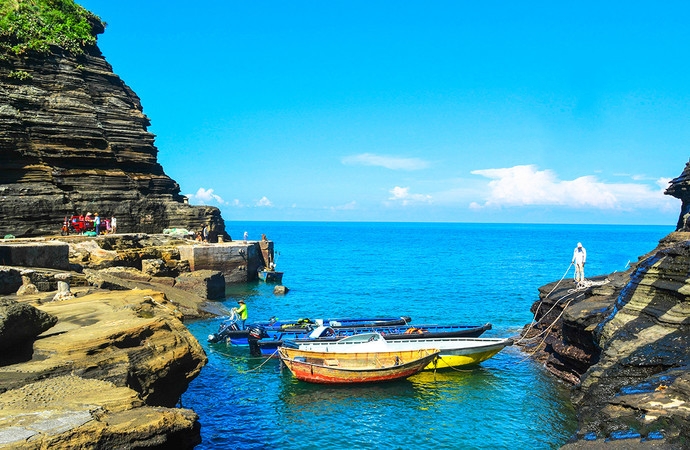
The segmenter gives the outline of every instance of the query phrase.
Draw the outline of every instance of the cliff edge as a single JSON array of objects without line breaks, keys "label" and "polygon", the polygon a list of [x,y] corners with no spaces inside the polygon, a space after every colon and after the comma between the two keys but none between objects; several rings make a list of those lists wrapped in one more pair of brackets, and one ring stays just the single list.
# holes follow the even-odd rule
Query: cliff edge
[{"label": "cliff edge", "polygon": [[682,200],[682,209],[676,231],[660,241],[657,248],[640,258],[628,271],[590,279],[586,285],[579,288],[563,287],[561,281],[540,287],[540,300],[533,305],[534,322],[525,327],[519,344],[553,374],[573,385],[573,401],[578,413],[578,430],[572,442],[563,448],[690,448],[690,291],[690,233],[687,228],[690,206],[690,162],[681,176],[672,181],[666,193]]},{"label": "cliff edge", "polygon": [[119,232],[161,233],[165,228],[199,229],[202,223],[210,225],[212,236],[225,235],[224,222],[217,207],[189,206],[180,194],[180,186],[166,174],[157,159],[154,135],[147,131],[149,119],[144,115],[140,99],[112,70],[96,45],[96,36],[105,30],[99,19],[71,1],[49,2],[38,0],[20,2],[1,0],[0,5],[0,200],[0,235],[33,236],[57,233],[65,216],[99,212],[101,217],[117,216]]}]

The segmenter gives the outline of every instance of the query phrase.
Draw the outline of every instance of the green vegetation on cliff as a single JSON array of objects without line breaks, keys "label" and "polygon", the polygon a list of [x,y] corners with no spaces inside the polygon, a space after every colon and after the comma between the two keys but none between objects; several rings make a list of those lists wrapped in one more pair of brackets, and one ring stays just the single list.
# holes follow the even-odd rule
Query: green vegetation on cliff
[{"label": "green vegetation on cliff", "polygon": [[77,4],[72,0],[0,0],[0,48],[4,52],[10,51],[16,54],[20,54],[28,50],[32,50],[40,52],[48,52],[52,45],[60,47],[75,54],[82,54],[84,46],[95,44],[96,40],[93,25],[101,23],[99,18]]}]

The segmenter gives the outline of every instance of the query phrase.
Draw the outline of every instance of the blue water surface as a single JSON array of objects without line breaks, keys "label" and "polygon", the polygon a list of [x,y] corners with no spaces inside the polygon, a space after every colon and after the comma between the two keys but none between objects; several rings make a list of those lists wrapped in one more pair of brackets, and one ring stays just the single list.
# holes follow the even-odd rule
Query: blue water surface
[{"label": "blue water surface", "polygon": [[[256,282],[229,288],[223,306],[229,310],[240,297],[247,302],[250,320],[409,315],[414,323],[471,324],[491,323],[494,327],[484,337],[513,337],[531,318],[530,307],[538,298],[538,286],[574,275],[569,263],[578,240],[588,251],[586,277],[625,270],[627,264],[655,248],[659,240],[674,229],[670,226],[543,225],[505,224],[251,222],[226,222],[229,234],[239,240],[246,230],[251,241],[264,233],[275,243],[277,268],[285,272],[283,284],[291,290],[286,296],[274,296],[272,285]],[[557,448],[566,442],[575,430],[576,418],[569,400],[569,386],[558,381],[511,346],[473,370],[418,374],[402,382],[360,387],[338,387],[314,385],[295,380],[275,359],[249,357],[247,348],[207,343],[206,336],[218,330],[221,317],[186,324],[207,351],[209,362],[181,399],[183,406],[194,409],[200,416],[203,443],[197,449],[294,449],[319,446],[334,449],[448,449]]]}]

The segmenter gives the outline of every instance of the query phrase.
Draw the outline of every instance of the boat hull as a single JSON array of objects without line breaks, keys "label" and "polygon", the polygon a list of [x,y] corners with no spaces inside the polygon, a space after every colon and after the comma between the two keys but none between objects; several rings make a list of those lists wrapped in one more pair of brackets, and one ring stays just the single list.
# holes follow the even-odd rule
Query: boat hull
[{"label": "boat hull", "polygon": [[351,336],[336,342],[327,343],[323,342],[315,342],[299,344],[290,344],[301,350],[316,351],[327,353],[345,353],[349,352],[356,353],[367,351],[412,351],[432,348],[439,349],[439,358],[432,364],[428,364],[423,370],[434,370],[452,368],[464,368],[474,366],[491,358],[504,348],[513,344],[513,339],[485,338],[437,338],[427,339],[423,338],[402,340],[394,339],[385,340],[378,333],[367,333],[359,335]]},{"label": "boat hull", "polygon": [[387,340],[412,340],[422,338],[446,338],[457,337],[472,338],[481,336],[485,331],[491,329],[492,325],[488,323],[481,326],[451,325],[423,325],[414,328],[424,331],[412,333],[406,332],[413,327],[407,326],[391,326],[344,328],[333,327],[336,335],[328,337],[309,338],[307,331],[301,334],[268,332],[268,337],[258,340],[258,345],[263,355],[270,356],[275,354],[277,349],[286,341],[298,344],[313,342],[335,342],[344,337],[365,333],[378,332]]},{"label": "boat hull", "polygon": [[354,384],[386,382],[407,378],[419,372],[438,357],[438,349],[392,352],[334,353],[313,352],[281,347],[279,353],[281,360],[297,379],[308,382],[322,384]]},{"label": "boat hull", "polygon": [[440,351],[439,357],[434,365],[429,365],[423,370],[433,370],[453,368],[461,368],[475,366],[491,358],[501,351],[504,347],[512,345],[512,339],[487,339],[479,338],[477,339],[463,339],[459,340],[439,339],[419,339],[418,342],[409,340],[405,341],[395,340],[386,342],[391,349],[402,348],[410,348],[410,343],[415,344],[415,348],[423,346],[437,346]]},{"label": "boat hull", "polygon": [[282,321],[261,321],[246,325],[246,329],[242,330],[233,329],[225,323],[221,324],[218,332],[210,335],[207,341],[214,343],[223,341],[229,342],[233,345],[248,345],[249,328],[256,326],[262,328],[270,339],[275,339],[280,335],[287,335],[292,338],[305,337],[320,323],[327,324],[336,329],[345,329],[367,327],[402,326],[407,324],[412,320],[408,315],[398,317],[378,317],[322,319],[317,320],[305,319]]},{"label": "boat hull", "polygon": [[283,272],[271,271],[259,271],[258,276],[260,280],[271,283],[282,283]]}]

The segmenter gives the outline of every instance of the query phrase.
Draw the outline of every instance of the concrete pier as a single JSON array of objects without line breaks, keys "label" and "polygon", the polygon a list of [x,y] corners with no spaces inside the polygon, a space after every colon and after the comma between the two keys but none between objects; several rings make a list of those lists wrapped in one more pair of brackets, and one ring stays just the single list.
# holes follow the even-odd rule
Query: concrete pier
[{"label": "concrete pier", "polygon": [[258,242],[233,241],[225,243],[183,245],[178,247],[180,254],[180,259],[189,261],[190,269],[194,271],[201,270],[214,270],[221,271],[225,277],[225,282],[229,284],[246,282],[256,280],[258,269],[266,265],[264,259],[263,253]]},{"label": "concrete pier", "polygon": [[21,240],[4,240],[0,242],[0,265],[13,266],[28,267],[49,268],[63,270],[69,270],[69,246],[65,243],[53,241]]}]

